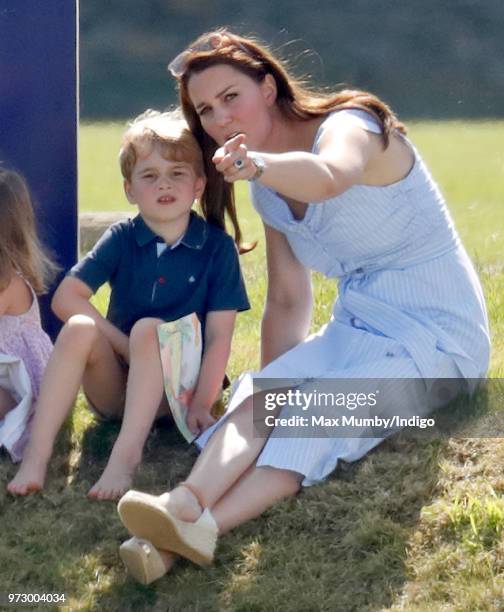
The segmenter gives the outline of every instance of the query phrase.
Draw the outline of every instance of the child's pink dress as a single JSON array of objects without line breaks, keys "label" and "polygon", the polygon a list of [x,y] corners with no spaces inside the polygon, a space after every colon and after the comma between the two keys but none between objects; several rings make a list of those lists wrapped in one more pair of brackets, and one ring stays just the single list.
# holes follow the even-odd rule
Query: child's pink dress
[{"label": "child's pink dress", "polygon": [[32,304],[28,311],[20,315],[0,315],[0,386],[8,390],[18,403],[0,422],[0,447],[5,446],[13,461],[20,461],[29,436],[29,426],[39,392],[42,376],[52,349],[52,342],[41,326],[39,307],[35,293],[31,287],[33,299]]}]

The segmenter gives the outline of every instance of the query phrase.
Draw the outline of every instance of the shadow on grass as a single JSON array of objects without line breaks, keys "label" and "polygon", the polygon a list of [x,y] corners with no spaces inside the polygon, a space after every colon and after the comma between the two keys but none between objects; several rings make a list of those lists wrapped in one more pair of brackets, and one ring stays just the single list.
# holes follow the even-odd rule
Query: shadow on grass
[{"label": "shadow on grass", "polygon": [[[408,548],[423,507],[430,504],[436,492],[440,459],[445,451],[446,441],[442,436],[428,438],[404,432],[388,440],[358,463],[344,464],[322,485],[305,489],[302,493],[271,508],[260,518],[235,530],[220,540],[216,563],[206,570],[181,560],[170,575],[150,586],[140,586],[128,578],[117,555],[118,545],[128,536],[117,516],[114,503],[89,501],[84,495],[102,472],[119,428],[117,424],[93,423],[82,433],[80,460],[63,471],[53,470],[45,495],[19,500],[0,497],[0,512],[7,532],[0,546],[2,573],[0,591],[66,592],[69,609],[195,611],[199,610],[266,611],[295,610],[368,611],[390,607],[399,597],[409,579]],[[144,460],[133,486],[151,492],[164,492],[186,476],[197,455],[171,427],[156,427],[148,439]],[[478,395],[478,420],[489,417],[488,396]],[[60,442],[55,460],[63,467],[71,442],[67,435],[66,443]],[[446,408],[456,414],[461,408],[461,400]]]},{"label": "shadow on grass", "polygon": [[[71,455],[72,445],[72,423],[70,418],[65,423],[60,432],[56,441],[54,454],[50,462],[47,474],[47,481],[61,481],[68,477],[69,469],[69,460]],[[4,448],[0,448],[0,513],[4,509],[7,502],[14,499],[10,495],[6,495],[5,488],[7,484],[15,475],[20,467],[20,463],[13,464],[8,454]]]},{"label": "shadow on grass", "polygon": [[[65,593],[69,609],[95,609],[99,598],[125,581],[126,577],[117,554],[118,545],[128,536],[117,517],[115,503],[92,501],[86,497],[88,490],[101,474],[119,429],[117,423],[99,423],[92,421],[82,406],[78,406],[72,418],[68,420],[58,438],[43,492],[25,497],[17,498],[6,494],[5,486],[18,470],[4,455],[0,462],[0,519],[4,528],[0,544],[0,592]],[[172,485],[171,478],[178,480],[189,471],[196,454],[185,449],[176,432],[165,427],[158,427],[152,432],[147,443],[145,464],[140,471],[136,486],[150,490],[165,490]],[[125,587],[125,600],[114,599],[110,609],[124,610],[128,608],[130,600],[136,604],[131,609],[142,609],[156,600],[156,592],[140,591],[129,580]]]},{"label": "shadow on grass", "polygon": [[[271,509],[262,517],[223,537],[219,545],[216,564],[207,569],[201,569],[182,561],[169,575],[148,588],[137,585],[124,575],[120,567],[114,568],[119,577],[97,595],[96,604],[100,609],[189,611],[196,610],[329,610],[333,611],[372,610],[388,606],[407,580],[406,555],[408,540],[417,522],[422,507],[430,502],[436,482],[438,456],[443,441],[410,440],[400,434],[357,464],[345,464],[324,485],[311,488]],[[150,483],[145,479],[145,490],[162,490],[163,479],[160,472]],[[110,518],[109,532],[125,534],[114,513]],[[153,444],[152,452],[157,457],[166,450]],[[165,474],[172,480],[172,470],[166,465]],[[103,549],[102,565],[108,554]]]},{"label": "shadow on grass", "polygon": [[[173,424],[167,420],[161,419],[150,433],[145,446],[143,461],[137,472],[134,482],[134,488],[155,487],[155,491],[165,491],[173,486],[188,473],[197,456],[197,451],[185,442]],[[105,466],[120,429],[120,422],[94,422],[84,433],[81,446],[82,450],[79,465],[79,476],[81,480],[86,480],[90,486],[99,478]]]}]

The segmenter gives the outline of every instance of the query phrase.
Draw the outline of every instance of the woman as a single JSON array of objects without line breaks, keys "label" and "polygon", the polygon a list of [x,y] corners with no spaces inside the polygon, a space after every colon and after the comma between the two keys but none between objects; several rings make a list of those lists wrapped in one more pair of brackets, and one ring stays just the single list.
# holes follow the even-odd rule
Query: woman
[{"label": "woman", "polygon": [[[210,189],[208,197],[231,198],[230,184],[239,179],[250,179],[252,200],[265,226],[268,275],[268,291],[262,326],[262,369],[257,378],[298,378],[455,379],[462,383],[485,375],[489,357],[489,334],[484,300],[479,281],[456,233],[442,197],[419,156],[405,135],[406,130],[383,101],[365,92],[344,90],[328,96],[308,90],[290,76],[281,62],[257,42],[223,30],[201,36],[169,65],[178,80],[183,112],[205,153]],[[275,502],[327,477],[340,459],[355,461],[379,443],[382,437],[324,438],[254,437],[251,410],[252,380],[247,374],[237,386],[226,415],[198,439],[202,452],[186,482],[158,498],[130,490],[118,504],[121,520],[136,537],[124,544],[120,553],[134,576],[149,582],[167,571],[177,553],[201,564],[212,561],[217,535],[258,515]],[[339,279],[339,293],[330,322],[317,334],[307,339],[312,307],[310,268]],[[409,389],[411,403],[431,410],[427,381]]]}]

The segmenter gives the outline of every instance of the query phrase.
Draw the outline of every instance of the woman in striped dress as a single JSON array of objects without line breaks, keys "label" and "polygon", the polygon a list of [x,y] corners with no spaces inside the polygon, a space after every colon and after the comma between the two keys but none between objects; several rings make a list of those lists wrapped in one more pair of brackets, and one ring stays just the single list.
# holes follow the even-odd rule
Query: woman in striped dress
[{"label": "woman in striped dress", "polygon": [[[458,391],[486,373],[489,359],[489,334],[485,304],[479,280],[456,232],[442,196],[401,123],[383,102],[367,92],[343,90],[331,95],[315,93],[302,87],[267,49],[255,41],[223,30],[201,36],[170,64],[171,73],[178,79],[181,102],[186,118],[204,150],[210,189],[228,198],[233,181],[249,179],[253,204],[264,222],[268,272],[268,291],[262,326],[262,367],[254,379],[297,379],[302,389],[314,389],[312,379],[377,379],[386,401],[397,399],[398,379],[419,383],[406,385],[401,398],[425,413],[432,409],[432,379],[452,379]],[[171,492],[158,497],[130,490],[119,503],[121,519],[135,537],[123,546],[122,556],[138,579],[151,581],[166,572],[177,553],[199,563],[211,562],[217,536],[254,517],[275,502],[327,477],[341,460],[357,461],[385,436],[325,437],[254,436],[252,417],[253,374],[242,376],[223,418],[198,438],[201,454],[187,480]],[[318,333],[308,337],[312,308],[310,270],[338,279],[339,294],[330,320]]]}]

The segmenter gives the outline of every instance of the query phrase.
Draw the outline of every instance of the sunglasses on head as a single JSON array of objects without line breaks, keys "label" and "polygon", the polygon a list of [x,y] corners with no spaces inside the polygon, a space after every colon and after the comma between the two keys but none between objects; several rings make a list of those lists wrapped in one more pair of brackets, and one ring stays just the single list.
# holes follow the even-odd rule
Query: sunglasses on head
[{"label": "sunglasses on head", "polygon": [[226,33],[217,32],[211,34],[179,54],[168,64],[168,70],[174,78],[180,79],[185,72],[192,54],[199,52],[211,51],[215,50],[224,45],[232,45],[240,49],[250,55],[250,52],[240,43],[232,40]]}]

